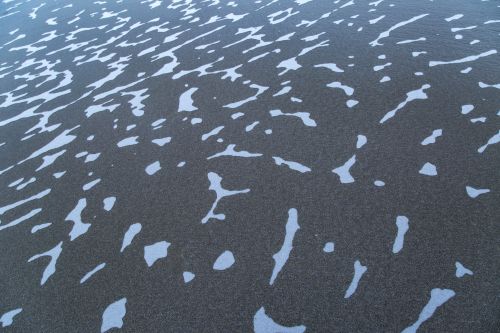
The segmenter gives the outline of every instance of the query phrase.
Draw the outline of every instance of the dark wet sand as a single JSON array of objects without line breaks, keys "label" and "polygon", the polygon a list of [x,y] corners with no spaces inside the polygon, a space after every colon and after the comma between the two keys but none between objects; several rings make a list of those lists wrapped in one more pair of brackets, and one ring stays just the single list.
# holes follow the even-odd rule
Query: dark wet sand
[{"label": "dark wet sand", "polygon": [[[28,15],[40,2],[0,3],[0,171],[0,208],[50,189],[49,195],[0,213],[0,314],[22,307],[5,332],[100,332],[105,307],[125,297],[127,301],[121,332],[273,332],[253,318],[262,306],[269,318],[286,327],[304,325],[307,332],[400,332],[415,323],[435,288],[451,290],[455,294],[419,327],[419,332],[495,332],[499,326],[500,220],[499,144],[490,144],[481,154],[477,151],[499,132],[500,89],[480,86],[480,82],[490,85],[500,84],[500,55],[496,53],[468,62],[430,66],[429,61],[450,61],[498,49],[500,42],[500,21],[500,9],[497,1],[383,1],[377,5],[358,0],[352,5],[340,8],[349,1],[276,2],[257,11],[265,3],[243,2],[234,7],[227,2],[209,6],[210,2],[163,2],[157,7],[130,1],[115,3],[46,1],[33,19]],[[273,284],[269,285],[275,262],[272,257],[284,244],[288,212],[292,207],[298,211],[298,226],[290,255]],[[214,202],[217,192],[209,190],[209,171],[221,176],[223,189],[251,191],[221,199],[214,211],[226,217],[201,223]],[[75,224],[65,219],[83,197],[87,204],[80,215],[83,222],[92,224],[87,231],[71,241],[69,235]],[[40,282],[50,257],[27,260],[62,243],[62,250],[53,273],[42,286]],[[147,267],[143,247],[162,241],[169,242],[168,255]],[[393,253],[397,216],[406,216],[410,222],[401,251]],[[65,131],[73,141],[18,164]],[[425,98],[410,101],[382,125],[379,120],[427,83]],[[367,268],[351,298],[343,298],[353,278],[356,259]],[[206,159],[224,150],[231,143],[239,150],[263,155],[251,158],[231,156]],[[354,182],[344,184],[333,171],[355,155],[356,161],[349,170]],[[199,88],[192,94],[194,112],[179,112],[179,96],[192,87]],[[236,262],[224,271],[213,270],[214,262],[223,251],[231,251]],[[143,116],[134,115],[129,93],[144,90]],[[307,112],[317,125],[310,128],[298,117],[269,115],[276,108],[285,113]],[[130,245],[120,254],[125,231],[136,222],[143,226]],[[392,31],[374,47],[369,44],[392,26],[423,14],[428,15]],[[275,163],[272,156],[299,163],[312,171],[303,173]],[[266,88],[257,98],[234,109],[226,106],[257,94],[254,84]],[[38,207],[43,210],[17,226],[1,228]],[[290,8],[293,15],[274,25],[269,15]],[[175,78],[182,71],[213,63],[205,76],[195,72]],[[50,165],[36,172],[45,156],[67,150]],[[295,56],[300,67],[283,73],[280,63]],[[233,23],[231,18],[199,26],[214,16],[222,16],[248,14]],[[355,89],[352,96],[326,85],[336,81]],[[100,104],[114,107],[87,117],[85,109]],[[436,165],[437,176],[419,174],[424,163]],[[102,262],[107,265],[81,285],[82,277]],[[428,146],[420,143],[439,128],[443,134]],[[138,144],[119,148],[117,142],[137,135]],[[456,261],[474,273],[456,278]],[[117,76],[96,89],[90,86],[115,71]],[[466,187],[491,190],[474,198],[467,194]],[[103,198],[117,197],[112,210],[103,210]],[[151,176],[144,169],[157,160],[162,168]],[[165,64],[178,62],[171,72],[154,76]],[[99,154],[97,160],[86,163],[77,153]],[[222,125],[220,133],[202,142],[202,135]],[[247,28],[255,29],[254,38],[225,48],[249,35]],[[93,57],[98,50],[105,60],[78,64]],[[343,73],[314,65],[335,63]],[[32,234],[33,226],[49,222],[53,225]],[[32,45],[53,30],[58,37]],[[99,177],[100,182],[86,192],[81,187]],[[71,91],[47,101],[47,92]],[[357,135],[364,135],[368,142],[357,150]],[[88,43],[53,54],[47,53],[81,42]],[[183,272],[195,273],[194,280],[184,284]],[[41,50],[14,49],[25,45],[46,46]],[[334,241],[334,253],[324,253],[323,246]],[[33,107],[35,116],[14,118]],[[163,147],[151,140],[172,137]],[[472,112],[461,114],[462,105],[474,105]],[[37,179],[20,190],[15,188],[32,177]],[[153,129],[152,122],[165,118],[161,128]],[[274,97],[284,86],[291,86],[290,92]],[[300,55],[304,49],[324,42],[322,46]],[[352,108],[345,106],[348,99],[360,102]],[[444,20],[458,13],[464,17],[448,22]],[[396,43],[422,37],[426,40],[402,44]],[[249,59],[269,51],[268,55],[249,63]],[[90,27],[70,38],[70,31]],[[43,115],[60,107],[43,123]],[[249,132],[244,129],[255,121],[260,122]],[[50,62],[29,65],[29,59]],[[374,186],[376,179],[385,182],[385,187]],[[192,118],[202,118],[202,123],[192,125]],[[289,40],[276,40],[294,31]],[[238,119],[230,117],[239,111],[245,114]],[[52,71],[55,79],[42,83]],[[374,66],[392,64],[376,72]],[[34,79],[22,75],[43,73]],[[58,180],[52,174],[67,171]],[[167,49],[173,52],[154,60]],[[452,28],[477,27],[454,32]],[[267,44],[245,52],[260,42]],[[21,101],[40,94],[38,100]],[[55,17],[56,26],[45,22]],[[6,44],[23,33],[25,37]],[[197,36],[221,28],[201,38]],[[391,81],[379,82],[386,75]]]}]

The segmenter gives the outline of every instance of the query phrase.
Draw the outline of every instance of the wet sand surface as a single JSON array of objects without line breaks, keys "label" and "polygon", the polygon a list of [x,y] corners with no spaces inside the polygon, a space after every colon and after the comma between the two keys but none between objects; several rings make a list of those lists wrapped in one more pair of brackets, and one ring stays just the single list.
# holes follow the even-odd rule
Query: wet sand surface
[{"label": "wet sand surface", "polygon": [[405,332],[494,332],[499,328],[500,219],[500,5],[498,1],[387,1],[264,0],[260,1],[29,1],[3,0],[0,7],[0,331],[10,332]]}]

